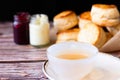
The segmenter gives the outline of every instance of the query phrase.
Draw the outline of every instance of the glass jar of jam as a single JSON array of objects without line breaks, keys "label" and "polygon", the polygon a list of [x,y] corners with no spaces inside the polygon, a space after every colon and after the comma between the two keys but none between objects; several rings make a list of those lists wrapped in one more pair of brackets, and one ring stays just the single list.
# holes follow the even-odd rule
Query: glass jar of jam
[{"label": "glass jar of jam", "polygon": [[14,36],[14,42],[17,44],[29,44],[29,28],[30,14],[27,12],[18,12],[18,13],[14,15],[13,28],[13,30],[14,34],[13,32]]}]

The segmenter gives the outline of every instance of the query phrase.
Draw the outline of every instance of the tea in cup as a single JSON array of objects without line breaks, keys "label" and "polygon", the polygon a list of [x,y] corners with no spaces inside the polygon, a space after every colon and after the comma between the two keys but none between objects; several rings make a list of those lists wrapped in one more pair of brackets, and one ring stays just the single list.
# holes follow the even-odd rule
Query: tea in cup
[{"label": "tea in cup", "polygon": [[71,41],[69,42],[63,42],[54,44],[49,47],[48,47],[47,51],[48,65],[52,70],[55,74],[55,75],[57,78],[57,80],[80,80],[84,77],[91,72],[94,67],[94,65],[95,57],[96,57],[98,53],[98,49],[94,46],[90,44],[82,42],[77,42]]}]

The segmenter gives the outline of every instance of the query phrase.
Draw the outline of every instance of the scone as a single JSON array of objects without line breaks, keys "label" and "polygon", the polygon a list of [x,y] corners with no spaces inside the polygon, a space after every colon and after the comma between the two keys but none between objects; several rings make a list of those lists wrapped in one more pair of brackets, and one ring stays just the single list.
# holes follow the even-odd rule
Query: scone
[{"label": "scone", "polygon": [[119,30],[120,32],[120,22],[117,26],[111,27],[106,27],[109,32],[114,36]]},{"label": "scone", "polygon": [[78,24],[79,28],[80,28],[84,27],[84,25],[90,22],[92,22],[91,19],[90,11],[86,11],[82,13],[81,13],[78,18],[79,18],[79,23]]},{"label": "scone", "polygon": [[68,29],[72,28],[78,24],[78,18],[75,12],[70,10],[66,10],[66,11],[61,12],[54,17],[53,20],[53,24],[55,28],[59,31],[67,30]]},{"label": "scone", "polygon": [[118,9],[116,5],[101,4],[94,4],[93,6],[92,4],[91,12],[91,16],[92,22],[93,22],[98,25],[101,26],[105,27],[103,26],[107,27],[105,26],[109,27],[112,27],[118,25],[120,21],[120,15]]},{"label": "scone", "polygon": [[77,41],[77,37],[80,30],[79,28],[73,28],[75,29],[64,30],[66,31],[61,31],[57,33],[57,38],[56,43],[58,43],[68,41]]},{"label": "scone", "polygon": [[100,27],[97,25],[93,23],[89,23],[87,24],[82,28],[81,29],[79,33],[78,32],[78,36],[77,40],[81,42],[86,42],[94,45],[99,48],[103,45],[104,45],[104,44],[106,41],[106,34],[102,27]]}]

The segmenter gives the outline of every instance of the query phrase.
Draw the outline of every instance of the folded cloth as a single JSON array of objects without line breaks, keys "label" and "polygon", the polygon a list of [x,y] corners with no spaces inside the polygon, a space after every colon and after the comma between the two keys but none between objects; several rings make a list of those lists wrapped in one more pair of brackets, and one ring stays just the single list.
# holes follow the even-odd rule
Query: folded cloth
[{"label": "folded cloth", "polygon": [[115,35],[103,45],[100,49],[101,52],[111,52],[120,50],[120,31],[115,34],[117,35]]}]

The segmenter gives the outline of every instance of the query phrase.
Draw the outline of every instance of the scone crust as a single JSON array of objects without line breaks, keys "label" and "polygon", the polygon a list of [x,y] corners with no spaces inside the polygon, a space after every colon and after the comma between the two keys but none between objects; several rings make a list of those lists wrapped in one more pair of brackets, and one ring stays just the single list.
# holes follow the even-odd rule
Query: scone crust
[{"label": "scone crust", "polygon": [[54,19],[65,18],[67,17],[65,16],[68,16],[74,13],[73,11],[67,10],[69,11],[64,11],[58,14],[54,17]]},{"label": "scone crust", "polygon": [[114,26],[118,25],[120,21],[120,15],[116,5],[101,4],[94,4],[93,6],[92,4],[91,13],[91,18],[94,23],[100,26],[106,27],[107,26],[111,27]]},{"label": "scone crust", "polygon": [[66,31],[61,31],[57,33],[57,38],[56,43],[58,43],[68,41],[77,41],[77,37],[80,30],[79,28],[73,28],[75,29],[64,30]]},{"label": "scone crust", "polygon": [[104,9],[114,8],[118,7],[116,5],[110,4],[112,5],[104,4],[95,4],[92,6]]},{"label": "scone crust", "polygon": [[79,15],[80,18],[88,20],[92,20],[91,19],[90,11],[86,11],[84,12]]},{"label": "scone crust", "polygon": [[78,18],[75,12],[70,10],[66,10],[68,11],[64,11],[56,15],[53,20],[53,24],[55,28],[59,31],[61,31],[69,29],[75,27],[78,23]]},{"label": "scone crust", "polygon": [[82,42],[86,42],[94,45],[99,48],[106,42],[106,35],[103,29],[95,24],[93,23],[89,23],[85,25],[81,30],[78,35],[78,41]]},{"label": "scone crust", "polygon": [[79,28],[83,28],[85,25],[86,24],[90,22],[91,22],[91,18],[90,11],[86,11],[82,13],[79,15],[79,25],[78,23]]}]

